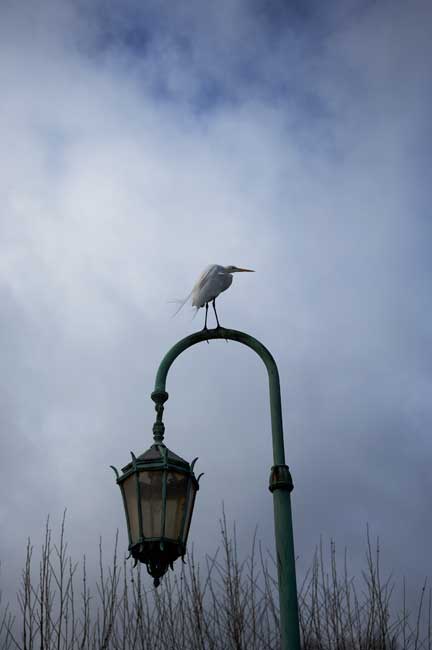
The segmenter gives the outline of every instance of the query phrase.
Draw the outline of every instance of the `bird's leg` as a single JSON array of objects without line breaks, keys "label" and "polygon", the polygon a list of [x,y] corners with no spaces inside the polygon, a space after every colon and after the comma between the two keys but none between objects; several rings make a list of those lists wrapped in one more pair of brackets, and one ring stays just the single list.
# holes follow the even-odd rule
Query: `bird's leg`
[{"label": "bird's leg", "polygon": [[[206,303],[205,308],[206,309],[205,316],[205,322],[203,330],[207,330],[208,329],[207,326],[208,308],[208,303]],[[208,339],[207,342],[208,343],[209,343]]]},{"label": "bird's leg", "polygon": [[[217,328],[221,328],[218,318],[218,316],[216,310],[215,303],[215,299],[213,299],[212,303],[216,319],[217,324]],[[226,340],[227,343],[228,341],[228,339],[224,339]]]},{"label": "bird's leg", "polygon": [[215,299],[213,299],[212,303],[216,319],[218,329],[219,327],[220,329],[220,324],[218,318],[218,316],[216,310],[215,303]]}]

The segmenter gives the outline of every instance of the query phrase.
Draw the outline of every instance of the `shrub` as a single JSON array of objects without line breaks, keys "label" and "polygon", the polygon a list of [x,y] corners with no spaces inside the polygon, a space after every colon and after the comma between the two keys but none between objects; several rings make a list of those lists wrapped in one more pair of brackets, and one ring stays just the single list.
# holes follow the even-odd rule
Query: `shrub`
[{"label": "shrub", "polygon": [[[101,542],[99,549],[99,576],[94,586],[89,586],[85,558],[78,577],[78,564],[72,561],[65,538],[65,521],[63,517],[58,543],[54,545],[48,521],[36,576],[34,576],[34,550],[29,540],[18,595],[19,609],[14,615],[9,606],[4,606],[0,618],[0,640],[2,649],[46,650],[279,650],[278,596],[275,565],[270,555],[265,555],[254,537],[249,558],[239,561],[235,530],[230,535],[224,514],[221,523],[221,547],[213,557],[207,557],[204,569],[196,562],[192,551],[186,564],[164,578],[156,591],[140,566],[134,569],[126,559],[119,561],[116,537],[112,559],[107,568],[104,564]],[[423,585],[417,611],[413,617],[406,611],[406,593],[404,581],[402,611],[392,616],[390,607],[394,584],[390,578],[383,581],[380,574],[378,541],[374,551],[367,531],[366,566],[361,593],[348,573],[346,555],[341,579],[338,573],[335,544],[331,542],[327,571],[321,542],[299,591],[299,604],[302,644],[303,650],[432,650],[431,619],[431,589]]]}]

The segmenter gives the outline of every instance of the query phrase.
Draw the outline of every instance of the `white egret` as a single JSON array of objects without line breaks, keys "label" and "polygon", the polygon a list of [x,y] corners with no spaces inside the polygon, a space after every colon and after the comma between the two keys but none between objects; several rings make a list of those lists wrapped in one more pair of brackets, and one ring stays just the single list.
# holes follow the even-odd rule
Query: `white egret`
[{"label": "white egret", "polygon": [[190,294],[182,301],[177,313],[188,300],[192,297],[192,306],[196,308],[196,311],[205,306],[206,311],[205,318],[204,330],[208,329],[207,325],[208,307],[210,302],[212,303],[217,323],[217,327],[220,327],[215,305],[215,300],[220,294],[231,286],[233,278],[232,274],[238,272],[254,272],[250,269],[240,268],[232,265],[228,266],[223,266],[214,264],[207,267],[203,272],[194,286]]}]

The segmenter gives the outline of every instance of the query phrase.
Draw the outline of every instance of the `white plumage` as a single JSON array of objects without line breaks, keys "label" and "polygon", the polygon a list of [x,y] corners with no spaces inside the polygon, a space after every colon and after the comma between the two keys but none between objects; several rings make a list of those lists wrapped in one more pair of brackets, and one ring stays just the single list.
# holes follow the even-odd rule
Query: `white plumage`
[{"label": "white plumage", "polygon": [[205,306],[206,312],[204,329],[207,329],[207,316],[209,303],[212,302],[217,324],[220,327],[215,305],[215,300],[220,294],[231,286],[233,278],[232,274],[236,272],[252,272],[252,270],[231,266],[223,266],[214,264],[207,267],[203,272],[194,286],[190,294],[182,301],[178,310],[192,297],[192,304],[197,310]]},{"label": "white plumage", "polygon": [[232,274],[226,271],[225,267],[218,265],[209,265],[203,272],[194,286],[191,293],[192,299],[192,306],[199,308],[203,307],[214,299],[222,292],[226,290],[232,283]]}]

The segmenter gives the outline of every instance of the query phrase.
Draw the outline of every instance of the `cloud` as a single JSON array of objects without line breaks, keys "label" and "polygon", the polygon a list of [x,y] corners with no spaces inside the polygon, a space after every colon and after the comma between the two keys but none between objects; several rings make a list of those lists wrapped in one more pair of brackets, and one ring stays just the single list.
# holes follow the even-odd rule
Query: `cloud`
[{"label": "cloud", "polygon": [[[7,92],[1,124],[2,172],[0,287],[2,298],[2,477],[11,488],[1,502],[1,523],[14,531],[0,546],[9,585],[15,584],[27,534],[37,536],[48,511],[55,517],[68,506],[71,542],[77,553],[96,554],[99,533],[110,540],[118,525],[125,545],[121,502],[108,465],[127,463],[129,448],[139,453],[150,444],[154,408],[149,398],[159,360],[176,339],[201,326],[201,314],[192,322],[187,311],[172,320],[169,300],[187,294],[202,268],[212,262],[250,266],[258,273],[235,278],[232,288],[220,299],[219,312],[223,324],[252,332],[273,351],[281,372],[288,461],[294,474],[294,521],[300,571],[308,564],[320,532],[350,544],[355,568],[361,566],[366,521],[380,537],[394,574],[410,573],[416,580],[426,572],[431,531],[428,521],[430,430],[429,289],[428,151],[430,87],[426,65],[430,57],[427,2],[331,5],[324,10],[311,2],[306,12],[229,1],[207,9],[194,2],[174,7],[168,4],[40,3],[37,8],[11,3],[2,12],[0,71]],[[195,546],[211,552],[217,524],[215,513],[224,499],[229,515],[239,520],[243,543],[258,521],[265,543],[272,547],[272,507],[267,485],[271,459],[267,387],[264,369],[249,351],[224,341],[192,349],[175,363],[168,380],[167,444],[187,459],[200,455],[200,471],[205,471],[191,531]],[[406,547],[415,547],[415,559],[407,559]]]}]

